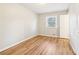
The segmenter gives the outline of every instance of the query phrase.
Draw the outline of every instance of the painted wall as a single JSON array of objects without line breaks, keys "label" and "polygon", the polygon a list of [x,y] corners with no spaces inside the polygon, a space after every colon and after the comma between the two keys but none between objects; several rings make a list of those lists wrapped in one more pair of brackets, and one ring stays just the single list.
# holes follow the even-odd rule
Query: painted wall
[{"label": "painted wall", "polygon": [[0,47],[2,47],[3,37],[4,39],[3,35],[4,29],[4,20],[2,19],[4,19],[3,15],[2,11],[3,12],[2,6],[0,6],[0,44],[1,46]]},{"label": "painted wall", "polygon": [[79,30],[79,17],[78,19],[79,11],[79,4],[72,4],[70,7],[69,12],[70,18],[69,16],[70,20],[70,43],[73,49],[76,54],[79,54],[79,32],[78,34]]},{"label": "painted wall", "polygon": [[70,15],[70,42],[73,49],[77,54],[77,45],[78,47],[77,43],[78,41],[76,33],[77,29],[76,26],[77,28],[77,16],[75,15]]},{"label": "painted wall", "polygon": [[0,46],[0,50],[10,46],[11,45],[16,43],[17,42],[21,41],[26,38],[33,36],[37,34],[37,15],[30,10],[19,4],[0,4],[0,36],[3,38],[0,38],[0,43],[1,41]]},{"label": "painted wall", "polygon": [[57,28],[54,28],[48,31],[48,32],[52,32],[52,36],[59,36],[60,35],[59,31],[60,33],[60,27],[59,29],[60,25],[59,26],[60,19],[60,15],[68,14],[67,13],[67,11],[62,11],[58,12],[54,12],[41,14],[39,15],[38,26],[38,30],[39,34],[46,35],[50,35],[45,31],[47,30],[46,23],[46,17],[49,16],[57,16],[58,17],[57,20]]}]

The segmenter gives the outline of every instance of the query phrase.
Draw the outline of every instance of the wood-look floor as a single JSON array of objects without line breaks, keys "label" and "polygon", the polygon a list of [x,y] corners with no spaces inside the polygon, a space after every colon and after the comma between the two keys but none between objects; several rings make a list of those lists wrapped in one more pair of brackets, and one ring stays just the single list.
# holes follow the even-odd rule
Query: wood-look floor
[{"label": "wood-look floor", "polygon": [[74,55],[74,53],[72,49],[69,44],[69,40],[67,39],[58,38],[54,37],[41,36],[37,36],[35,37],[30,39],[19,44],[4,51],[0,52],[0,55]]}]

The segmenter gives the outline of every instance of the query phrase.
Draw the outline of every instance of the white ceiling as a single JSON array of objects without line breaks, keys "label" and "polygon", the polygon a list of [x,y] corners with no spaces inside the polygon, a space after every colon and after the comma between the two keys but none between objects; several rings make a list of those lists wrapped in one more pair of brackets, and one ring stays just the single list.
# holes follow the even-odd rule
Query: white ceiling
[{"label": "white ceiling", "polygon": [[25,3],[24,6],[28,7],[28,8],[37,13],[42,13],[51,12],[60,11],[67,10],[69,5],[68,3],[45,3],[47,4],[39,3]]}]

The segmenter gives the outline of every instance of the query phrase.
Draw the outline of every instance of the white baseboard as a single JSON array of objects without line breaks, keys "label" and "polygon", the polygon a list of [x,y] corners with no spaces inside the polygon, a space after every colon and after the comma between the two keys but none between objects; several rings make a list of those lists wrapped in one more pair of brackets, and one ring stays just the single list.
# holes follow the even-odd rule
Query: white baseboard
[{"label": "white baseboard", "polygon": [[25,39],[15,43],[16,44],[13,44],[2,49],[0,49],[0,52],[12,47],[18,44],[20,44],[20,43],[32,38],[38,35],[34,35],[32,36],[31,36],[27,38],[25,38]]},{"label": "white baseboard", "polygon": [[65,38],[69,39],[69,37],[64,37],[53,35],[49,35],[43,34],[39,34],[39,35],[51,37],[56,37]]},{"label": "white baseboard", "polygon": [[51,37],[58,37],[60,36],[53,35],[49,35],[43,34],[39,34],[39,35]]},{"label": "white baseboard", "polygon": [[73,48],[73,52],[77,55],[79,55],[79,54],[75,48],[75,47],[72,41],[70,39],[70,43],[72,50]]},{"label": "white baseboard", "polygon": [[60,36],[60,38],[65,38],[69,39],[71,37],[64,36]]}]

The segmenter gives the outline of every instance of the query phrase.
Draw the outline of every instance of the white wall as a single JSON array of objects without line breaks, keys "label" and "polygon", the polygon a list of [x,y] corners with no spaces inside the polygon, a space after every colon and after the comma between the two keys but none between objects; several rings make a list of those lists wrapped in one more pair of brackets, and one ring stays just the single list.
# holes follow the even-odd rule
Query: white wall
[{"label": "white wall", "polygon": [[77,27],[76,29],[77,25],[77,16],[75,15],[70,15],[70,43],[74,51],[77,53],[78,49],[77,51],[78,47],[77,42],[78,42],[77,35],[76,36]]},{"label": "white wall", "polygon": [[37,15],[30,10],[19,4],[0,4],[0,29],[3,29],[1,30],[0,31],[1,32],[0,35],[2,38],[0,38],[0,42],[1,42],[0,46],[0,50],[5,48],[11,46],[11,45],[23,40],[23,39],[33,36],[37,34]]},{"label": "white wall", "polygon": [[71,5],[70,3],[69,10],[69,14],[74,14],[72,15],[76,14],[74,15],[79,15],[79,10],[78,6],[79,8],[79,3],[72,3]]},{"label": "white wall", "polygon": [[69,38],[69,15],[60,15],[60,37],[63,38]]},{"label": "white wall", "polygon": [[[46,19],[47,15],[40,15],[39,20],[39,27],[38,25],[39,29],[39,34],[46,35],[52,36],[50,35],[55,36],[59,35],[57,33],[57,31],[58,23],[56,28],[48,28],[46,25]],[[49,14],[49,16],[50,16],[50,15]],[[52,16],[53,16],[53,15],[52,14]],[[57,15],[56,14],[56,16],[57,16]]]},{"label": "white wall", "polygon": [[60,18],[59,20],[59,15],[62,15],[67,14],[67,11],[61,11],[57,12],[54,12],[41,14],[39,15],[38,26],[38,30],[39,34],[48,35],[49,35],[46,30],[47,30],[46,25],[46,17],[49,16],[57,16],[58,17],[57,22],[57,28],[54,28],[48,31],[49,32],[53,31],[52,32],[52,36],[59,36],[60,32],[59,34],[60,27],[59,29],[59,22]]},{"label": "white wall", "polygon": [[[3,30],[4,26],[4,22],[3,24],[4,19],[3,21],[4,16],[3,18],[3,14],[2,11],[3,13],[2,6],[0,6],[0,45],[2,44],[4,36],[3,38],[3,32],[4,28]],[[1,46],[1,47],[2,47],[3,46]]]},{"label": "white wall", "polygon": [[79,21],[78,17],[79,13],[79,4],[72,4],[69,9],[69,13],[70,17],[69,16],[70,20],[70,43],[73,49],[76,54],[79,54],[79,32],[78,34],[79,30],[79,24],[78,19]]}]

